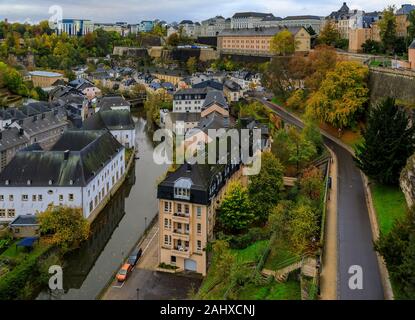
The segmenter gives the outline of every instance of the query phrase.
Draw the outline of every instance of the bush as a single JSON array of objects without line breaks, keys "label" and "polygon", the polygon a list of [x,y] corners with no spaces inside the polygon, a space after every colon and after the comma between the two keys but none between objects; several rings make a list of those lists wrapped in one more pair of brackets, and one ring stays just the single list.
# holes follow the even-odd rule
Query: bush
[{"label": "bush", "polygon": [[238,249],[238,250],[247,248],[248,247],[254,243],[258,241],[264,240],[268,240],[269,239],[271,235],[270,231],[262,228],[251,228],[245,233],[241,235],[231,236],[228,239],[229,244],[231,249]]}]

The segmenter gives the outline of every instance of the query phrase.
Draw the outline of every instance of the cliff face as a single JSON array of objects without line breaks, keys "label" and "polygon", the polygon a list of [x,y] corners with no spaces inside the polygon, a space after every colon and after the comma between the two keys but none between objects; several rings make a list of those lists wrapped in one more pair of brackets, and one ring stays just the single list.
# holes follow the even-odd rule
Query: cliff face
[{"label": "cliff face", "polygon": [[409,208],[413,206],[415,203],[415,154],[408,159],[408,160],[406,165],[401,174],[400,181],[400,186],[405,196],[407,204]]}]

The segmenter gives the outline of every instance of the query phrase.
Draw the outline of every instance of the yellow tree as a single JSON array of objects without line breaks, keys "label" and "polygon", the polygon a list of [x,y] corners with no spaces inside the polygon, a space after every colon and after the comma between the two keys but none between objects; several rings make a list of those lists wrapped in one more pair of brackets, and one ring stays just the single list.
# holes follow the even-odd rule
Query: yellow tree
[{"label": "yellow tree", "polygon": [[319,89],[309,98],[306,111],[308,116],[316,118],[322,122],[326,122],[341,130],[353,124],[356,120],[356,116],[357,112],[362,111],[363,107],[367,104],[369,98],[368,95],[369,91],[367,84],[368,68],[356,62],[344,61],[337,63],[335,69],[327,73]]},{"label": "yellow tree", "polygon": [[270,45],[271,51],[272,52],[276,55],[282,55],[284,56],[292,54],[296,51],[297,44],[293,35],[290,31],[286,30],[283,30],[272,37]]}]

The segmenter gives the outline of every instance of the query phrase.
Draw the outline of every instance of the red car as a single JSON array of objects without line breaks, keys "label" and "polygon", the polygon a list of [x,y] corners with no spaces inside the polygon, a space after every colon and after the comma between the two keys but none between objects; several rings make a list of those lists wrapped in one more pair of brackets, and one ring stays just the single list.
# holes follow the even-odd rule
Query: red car
[{"label": "red car", "polygon": [[123,282],[126,281],[127,277],[128,277],[132,270],[132,265],[128,264],[124,264],[123,266],[118,273],[116,277],[119,282]]}]

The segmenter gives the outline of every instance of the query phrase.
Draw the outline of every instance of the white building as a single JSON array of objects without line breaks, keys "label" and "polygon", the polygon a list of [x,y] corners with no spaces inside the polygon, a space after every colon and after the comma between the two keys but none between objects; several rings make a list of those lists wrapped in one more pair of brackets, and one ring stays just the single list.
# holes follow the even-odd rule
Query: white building
[{"label": "white building", "polygon": [[231,27],[230,22],[230,20],[228,20],[221,16],[216,16],[216,17],[205,20],[201,22],[201,36],[210,37],[215,37],[223,30]]},{"label": "white building", "polygon": [[183,29],[183,33],[187,36],[191,38],[197,38],[201,33],[201,27],[200,23],[196,22],[195,24],[193,21],[189,20],[182,20],[184,21],[180,22],[179,27]]},{"label": "white building", "polygon": [[206,98],[207,92],[208,90],[205,88],[200,89],[196,88],[191,88],[187,89],[182,89],[178,91],[174,94],[173,101],[173,112],[181,113],[194,112],[201,112],[201,109]]},{"label": "white building", "polygon": [[125,148],[107,131],[66,131],[61,138],[50,151],[36,150],[18,152],[14,158],[0,174],[0,222],[9,222],[21,215],[35,215],[46,210],[50,206],[69,206],[81,209],[85,218],[92,218],[100,210],[100,206],[110,197],[110,193],[125,173]]},{"label": "white building", "polygon": [[231,18],[231,28],[234,29],[250,29],[254,28],[259,27],[262,25],[262,20],[266,18],[270,18],[273,17],[273,13],[269,13],[247,12],[240,12],[240,13],[233,14],[235,15]]},{"label": "white building", "polygon": [[56,28],[56,32],[59,34],[65,33],[70,36],[83,36],[94,31],[94,24],[91,20],[75,19],[63,19],[63,20],[57,23],[55,27]]},{"label": "white building", "polygon": [[301,16],[288,16],[281,20],[276,23],[276,26],[295,27],[301,27],[308,28],[310,27],[317,33],[315,34],[319,34],[323,26],[325,21],[324,17],[315,16],[311,15],[303,15]]}]

